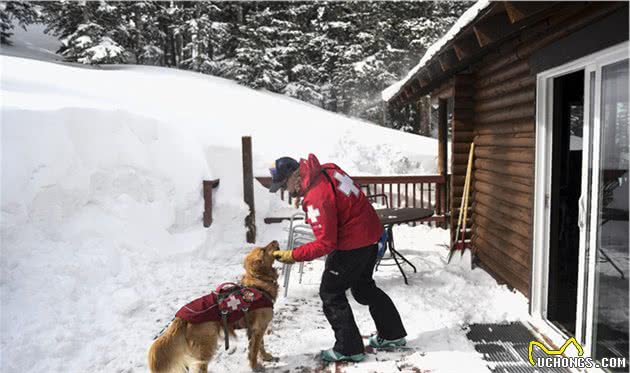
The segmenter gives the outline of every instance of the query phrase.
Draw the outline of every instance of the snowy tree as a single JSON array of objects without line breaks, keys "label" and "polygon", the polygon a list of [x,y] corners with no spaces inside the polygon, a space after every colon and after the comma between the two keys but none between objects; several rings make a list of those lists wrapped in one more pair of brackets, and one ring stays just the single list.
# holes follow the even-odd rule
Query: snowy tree
[{"label": "snowy tree", "polygon": [[48,29],[60,38],[62,45],[58,52],[69,61],[74,61],[86,64],[113,63],[121,63],[126,61],[125,48],[116,41],[127,37],[126,29],[122,25],[123,18],[119,15],[119,7],[105,1],[93,2],[85,1],[83,2],[58,2],[44,3],[47,14]]},{"label": "snowy tree", "polygon": [[278,53],[282,54],[282,45],[275,43],[284,24],[275,22],[275,13],[269,6],[259,12],[253,12],[245,17],[245,24],[239,27],[239,44],[236,50],[236,59],[239,64],[236,73],[237,81],[255,88],[263,88],[275,92],[281,92],[287,82],[285,69],[278,59]]},{"label": "snowy tree", "polygon": [[[435,40],[440,37],[470,4],[463,2],[417,2],[395,1],[380,2],[348,1],[341,2],[273,1],[232,2],[212,1],[100,1],[41,2],[41,6],[48,29],[64,42],[60,51],[68,60],[86,63],[134,63],[167,66],[191,70],[235,80],[244,85],[282,93],[330,110],[380,123],[383,117],[380,91],[405,76]],[[391,127],[419,132],[418,108],[414,106],[402,111],[389,113]],[[0,12],[3,31],[9,26],[7,12]]]},{"label": "snowy tree", "polygon": [[33,4],[25,1],[9,1],[7,2],[0,2],[0,44],[10,45],[11,43],[9,39],[14,34],[10,31],[14,28],[14,23],[17,23],[21,27],[26,30],[26,24],[37,22],[39,19],[39,14]]},{"label": "snowy tree", "polygon": [[122,34],[126,37],[117,41],[128,51],[128,62],[151,65],[162,65],[164,52],[162,45],[163,34],[160,29],[157,18],[160,7],[156,2],[150,1],[131,1],[118,3],[119,11],[121,18],[121,28],[127,31]]},{"label": "snowy tree", "polygon": [[108,36],[107,37],[103,27],[95,23],[90,23],[80,24],[75,32],[62,40],[65,48],[62,54],[66,59],[86,64],[120,63],[124,61],[125,57],[125,49]]},{"label": "snowy tree", "polygon": [[226,16],[226,12],[219,6],[215,4],[206,2],[198,2],[187,12],[185,24],[183,30],[187,43],[184,49],[185,58],[182,63],[183,67],[196,71],[218,75],[227,73],[227,71],[222,70],[223,66],[214,62],[226,59],[227,45],[231,42],[233,38],[231,34],[233,27],[227,22],[222,21]]},{"label": "snowy tree", "polygon": [[284,93],[290,96],[310,103],[318,106],[322,106],[324,98],[321,87],[318,83],[320,72],[311,65],[296,65],[291,70],[291,80],[284,89]]}]

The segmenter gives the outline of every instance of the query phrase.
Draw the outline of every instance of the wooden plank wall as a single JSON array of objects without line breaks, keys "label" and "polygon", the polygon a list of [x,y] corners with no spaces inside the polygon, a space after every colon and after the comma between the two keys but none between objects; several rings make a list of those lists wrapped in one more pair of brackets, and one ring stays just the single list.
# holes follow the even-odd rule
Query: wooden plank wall
[{"label": "wooden plank wall", "polygon": [[[460,211],[463,190],[467,164],[470,148],[474,136],[473,131],[473,76],[469,74],[459,74],[454,77],[453,84],[453,95],[454,99],[452,123],[451,128],[451,169],[453,175],[450,180],[450,203],[451,219],[450,223],[452,240],[454,239],[456,231],[458,218]],[[471,208],[474,200],[474,196],[471,192],[469,199],[469,206],[466,237],[466,241],[470,239],[471,225]],[[471,184],[471,190],[474,190],[474,185]]]},{"label": "wooden plank wall", "polygon": [[479,70],[475,77],[474,114],[475,167],[473,217],[475,227],[472,240],[478,259],[503,280],[525,294],[529,294],[529,283],[533,197],[535,128],[535,77],[531,75],[526,61],[519,61],[503,71],[489,70]]},{"label": "wooden plank wall", "polygon": [[[473,107],[472,134],[476,148],[475,152],[472,215],[473,224],[472,245],[482,266],[497,278],[529,296],[532,245],[533,241],[532,231],[534,192],[535,130],[535,100],[536,76],[530,70],[528,60],[532,53],[608,14],[615,8],[608,3],[581,3],[550,14],[538,23],[522,31],[515,40],[505,44],[496,52],[488,55],[473,69]],[[468,147],[460,143],[456,132],[463,131],[462,140],[469,140],[469,123],[465,123],[460,129],[455,122],[453,148],[453,188],[454,194],[452,210],[455,214],[463,181],[462,157]]]}]

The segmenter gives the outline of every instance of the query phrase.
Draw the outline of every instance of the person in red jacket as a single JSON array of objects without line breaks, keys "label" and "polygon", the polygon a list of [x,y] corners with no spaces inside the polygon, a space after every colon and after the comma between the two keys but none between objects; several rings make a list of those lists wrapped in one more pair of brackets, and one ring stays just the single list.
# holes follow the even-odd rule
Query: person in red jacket
[{"label": "person in red jacket", "polygon": [[336,341],[334,347],[321,353],[322,359],[329,361],[351,360],[360,361],[365,358],[364,345],[346,296],[346,290],[350,289],[355,300],[363,305],[368,305],[378,333],[369,338],[369,345],[376,348],[388,348],[406,345],[406,333],[399,314],[394,304],[387,294],[377,287],[372,276],[377,258],[378,242],[383,232],[383,227],[374,209],[358,185],[337,165],[330,163],[321,165],[315,155],[309,154],[308,159],[298,162],[287,156],[276,160],[275,167],[271,169],[272,181],[270,193],[285,187],[293,197],[303,197],[302,205],[315,237],[314,241],[290,250],[275,251],[274,255],[280,262],[289,263],[300,261],[308,261],[327,255],[319,291],[323,304],[323,311],[334,331]]}]

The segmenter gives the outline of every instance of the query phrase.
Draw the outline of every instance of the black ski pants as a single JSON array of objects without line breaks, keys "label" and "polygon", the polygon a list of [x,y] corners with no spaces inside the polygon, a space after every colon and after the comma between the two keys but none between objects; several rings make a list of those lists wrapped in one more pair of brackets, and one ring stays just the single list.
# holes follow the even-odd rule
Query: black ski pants
[{"label": "black ski pants", "polygon": [[372,276],[377,257],[377,244],[353,250],[335,250],[327,257],[319,291],[323,304],[323,311],[334,331],[336,342],[333,349],[337,352],[346,355],[351,355],[364,352],[363,340],[354,319],[353,314],[346,296],[346,292],[349,288],[353,296],[358,303],[369,306],[369,311],[374,322],[379,336],[385,339],[396,339],[407,336],[397,309],[387,294],[377,287]]}]

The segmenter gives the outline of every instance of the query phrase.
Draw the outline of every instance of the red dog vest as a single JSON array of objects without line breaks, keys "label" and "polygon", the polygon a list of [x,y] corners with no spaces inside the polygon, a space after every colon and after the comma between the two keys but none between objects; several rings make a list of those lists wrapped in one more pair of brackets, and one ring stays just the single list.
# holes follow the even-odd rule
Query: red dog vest
[{"label": "red dog vest", "polygon": [[269,296],[260,290],[252,287],[246,287],[233,283],[223,283],[214,292],[196,299],[182,307],[176,314],[177,317],[191,323],[199,323],[211,321],[220,321],[222,316],[225,315],[228,322],[233,322],[239,320],[244,317],[244,313],[253,310],[266,307],[273,307],[273,301]]}]

